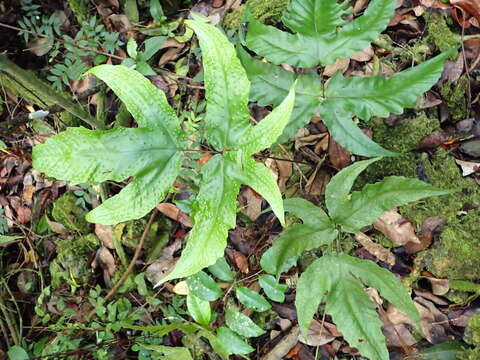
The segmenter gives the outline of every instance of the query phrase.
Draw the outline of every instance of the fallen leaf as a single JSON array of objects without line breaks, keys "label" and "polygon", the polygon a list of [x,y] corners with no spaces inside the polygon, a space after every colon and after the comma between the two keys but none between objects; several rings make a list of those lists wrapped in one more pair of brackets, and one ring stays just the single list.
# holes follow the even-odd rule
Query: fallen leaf
[{"label": "fallen leaf", "polygon": [[374,51],[371,45],[369,45],[364,49],[356,53],[351,56],[350,55],[350,59],[360,62],[366,62],[372,59],[373,55],[374,55]]},{"label": "fallen leaf", "polygon": [[433,240],[433,235],[436,230],[445,222],[441,217],[436,216],[425,219],[421,226],[421,230],[419,236],[418,234],[419,243],[410,242],[404,245],[405,249],[408,254],[416,253],[424,250],[429,247]]},{"label": "fallen leaf", "polygon": [[252,221],[256,221],[262,212],[262,208],[263,198],[258,196],[251,188],[247,187],[241,193],[242,198],[244,199],[246,203],[244,207],[242,208],[241,212],[249,217]]},{"label": "fallen leaf", "polygon": [[338,59],[332,64],[325,66],[323,73],[324,76],[332,77],[338,70],[342,73],[343,73],[347,70],[350,63],[350,59],[348,58],[344,58],[342,59]]},{"label": "fallen leaf", "polygon": [[145,276],[151,283],[155,285],[159,282],[170,273],[173,269],[177,260],[173,258],[174,253],[180,249],[182,244],[182,239],[176,239],[172,244],[168,246],[164,249],[160,258],[148,266],[145,272]]},{"label": "fallen leaf", "polygon": [[430,283],[432,287],[432,294],[441,296],[446,294],[449,290],[450,289],[449,284],[449,280],[447,279],[439,279],[431,277],[425,277]]},{"label": "fallen leaf", "polygon": [[171,219],[175,221],[177,221],[184,225],[185,227],[189,227],[191,228],[192,226],[189,215],[180,210],[177,206],[171,203],[162,203],[158,205],[157,204],[157,209],[163,214]]},{"label": "fallen leaf", "polygon": [[329,139],[329,144],[328,151],[330,162],[336,170],[340,170],[350,165],[351,163],[351,156],[350,152],[339,144],[330,136]]},{"label": "fallen leaf", "polygon": [[110,249],[114,249],[113,239],[114,233],[112,226],[108,226],[100,224],[95,224],[95,233],[97,236],[101,241],[103,245],[104,246]]},{"label": "fallen leaf", "polygon": [[107,272],[107,274],[111,277],[115,273],[116,269],[115,260],[113,256],[109,250],[104,245],[97,250],[96,254],[95,259],[92,263],[92,268],[94,269],[98,267],[99,267]]},{"label": "fallen leaf", "polygon": [[457,159],[455,159],[455,162],[461,167],[462,171],[462,176],[467,176],[477,172],[480,170],[480,163],[473,162],[469,161],[465,161]]},{"label": "fallen leaf", "polygon": [[278,184],[280,189],[282,193],[285,192],[286,188],[286,184],[292,175],[292,162],[288,161],[275,160],[275,163],[278,170]]},{"label": "fallen leaf", "polygon": [[300,332],[299,327],[295,326],[281,339],[279,343],[278,343],[266,354],[259,359],[263,360],[280,360],[286,356],[289,352],[297,343]]},{"label": "fallen leaf", "polygon": [[331,342],[335,339],[336,336],[341,336],[337,330],[337,335],[333,335],[330,331],[325,325],[325,322],[322,323],[316,320],[313,320],[310,325],[307,335],[307,339],[305,339],[301,333],[297,339],[302,343],[311,346],[321,346]]},{"label": "fallen leaf", "polygon": [[386,263],[392,267],[395,265],[395,258],[394,254],[390,252],[390,251],[379,244],[375,243],[372,239],[362,232],[358,232],[355,236],[355,239],[367,250],[379,260]]},{"label": "fallen leaf", "polygon": [[374,228],[380,231],[386,236],[396,245],[404,245],[408,243],[420,243],[420,241],[416,235],[414,228],[411,222],[405,219],[397,212],[396,208],[392,209],[392,210],[384,212],[373,224]]}]

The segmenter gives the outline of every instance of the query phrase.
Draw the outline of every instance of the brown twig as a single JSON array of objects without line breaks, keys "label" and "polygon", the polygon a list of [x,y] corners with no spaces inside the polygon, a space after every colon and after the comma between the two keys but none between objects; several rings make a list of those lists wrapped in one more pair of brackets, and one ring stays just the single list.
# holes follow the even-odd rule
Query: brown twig
[{"label": "brown twig", "polygon": [[106,52],[79,45],[74,42],[68,41],[58,38],[46,35],[40,34],[39,34],[35,32],[11,25],[3,23],[0,22],[0,26],[3,27],[21,32],[25,32],[39,37],[48,39],[52,39],[56,41],[72,45],[82,50],[95,52],[95,53],[119,60],[124,60],[124,58],[116,55],[110,54]]},{"label": "brown twig", "polygon": [[[139,257],[145,241],[145,239],[157,214],[158,214],[158,210],[155,208],[152,213],[148,222],[142,234],[139,242],[136,248],[134,255],[127,268],[121,277],[107,294],[103,299],[103,303],[105,303],[115,294],[134,268],[136,262]],[[95,313],[95,308],[88,314],[88,318],[91,318]]]}]

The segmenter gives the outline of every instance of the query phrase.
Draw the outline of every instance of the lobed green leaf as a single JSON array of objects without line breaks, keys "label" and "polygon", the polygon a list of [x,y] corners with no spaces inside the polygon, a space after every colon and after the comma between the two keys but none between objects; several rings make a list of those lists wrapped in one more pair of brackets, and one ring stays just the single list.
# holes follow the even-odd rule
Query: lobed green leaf
[{"label": "lobed green leaf", "polygon": [[311,321],[321,301],[326,302],[326,312],[331,315],[337,327],[351,346],[357,348],[363,356],[373,359],[388,360],[389,356],[385,344],[385,339],[381,331],[381,323],[376,312],[374,304],[358,279],[375,288],[389,301],[419,324],[420,317],[412,300],[398,279],[388,271],[367,260],[358,259],[345,254],[338,255],[325,255],[311,264],[301,276],[297,285],[297,295],[295,304],[301,330],[305,337]]}]

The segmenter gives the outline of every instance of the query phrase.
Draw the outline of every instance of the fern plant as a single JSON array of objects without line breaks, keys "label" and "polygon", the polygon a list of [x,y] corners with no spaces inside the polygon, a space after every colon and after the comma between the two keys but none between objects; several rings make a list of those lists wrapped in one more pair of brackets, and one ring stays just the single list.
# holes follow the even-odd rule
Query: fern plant
[{"label": "fern plant", "polygon": [[[110,130],[91,130],[81,127],[72,127],[33,148],[33,164],[36,169],[54,177],[76,183],[97,183],[109,180],[121,181],[133,176],[133,180],[121,192],[87,214],[87,220],[94,223],[109,224],[141,218],[165,198],[182,167],[186,152],[195,151],[189,148],[186,136],[174,111],[168,103],[164,93],[153,85],[139,73],[123,66],[101,65],[88,71],[107,83],[123,102],[138,124],[138,128],[117,127]],[[202,177],[193,212],[194,227],[189,234],[189,240],[173,272],[162,281],[189,276],[214,263],[223,256],[228,230],[236,224],[236,199],[241,183],[250,186],[267,200],[280,221],[284,222],[283,201],[275,179],[267,168],[253,159],[252,155],[266,148],[278,139],[288,121],[293,107],[295,95],[293,87],[284,101],[256,126],[252,126],[249,121],[248,102],[249,82],[232,45],[220,31],[213,26],[197,21],[186,22],[197,34],[202,52],[207,105],[204,132],[205,138],[212,147],[214,155],[202,169]]]},{"label": "fern plant", "polygon": [[[269,250],[264,253],[261,260],[262,267],[266,272],[279,276],[281,272],[288,270],[296,261],[297,257],[305,251],[331,244],[338,236],[340,231],[353,234],[357,232],[363,227],[369,225],[385,211],[397,206],[428,197],[448,194],[452,191],[439,189],[419,180],[393,176],[376,183],[367,185],[360,191],[350,192],[356,177],[369,165],[380,158],[375,158],[354,163],[336,174],[326,187],[325,200],[328,213],[306,200],[298,198],[285,200],[284,204],[285,210],[295,215],[302,220],[303,224],[295,224],[286,229]],[[388,353],[374,304],[363,288],[364,284],[378,289],[380,294],[419,324],[419,315],[411,299],[400,282],[393,274],[370,261],[358,259],[345,254],[332,252],[321,257],[313,262],[301,276],[297,285],[296,303],[299,325],[305,337],[310,323],[320,303],[325,302],[325,312],[331,315],[338,328],[352,347],[356,347],[362,355],[375,360],[388,360]]]},{"label": "fern plant", "polygon": [[[338,59],[348,57],[361,50],[377,38],[387,26],[394,12],[396,0],[372,0],[363,15],[349,22],[343,18],[352,12],[348,2],[339,3],[335,0],[292,0],[283,16],[283,22],[293,33],[282,31],[274,27],[265,25],[252,18],[249,19],[246,46],[257,54],[268,59],[270,63],[263,62],[252,57],[240,46],[238,50],[242,62],[252,83],[251,100],[256,101],[262,106],[273,104],[278,105],[285,96],[294,81],[298,81],[296,92],[296,101],[291,120],[280,139],[283,143],[300,128],[305,125],[318,110],[323,121],[336,141],[355,154],[371,157],[378,156],[393,156],[397,154],[383,148],[374,142],[359,129],[352,117],[367,121],[373,116],[386,117],[390,114],[401,114],[404,108],[412,107],[416,99],[435,84],[441,74],[444,61],[450,54],[444,53],[420,65],[396,74],[387,79],[380,76],[373,76],[358,78],[346,78],[338,71],[326,84],[320,81],[316,71],[307,69],[314,66],[332,64]],[[302,74],[292,72],[275,65],[288,64],[306,69]]]}]

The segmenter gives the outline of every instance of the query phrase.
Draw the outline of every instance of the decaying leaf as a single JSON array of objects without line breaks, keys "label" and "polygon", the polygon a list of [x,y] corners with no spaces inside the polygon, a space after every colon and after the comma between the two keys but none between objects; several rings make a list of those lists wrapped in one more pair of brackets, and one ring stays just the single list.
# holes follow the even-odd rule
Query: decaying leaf
[{"label": "decaying leaf", "polygon": [[395,265],[395,258],[394,254],[390,252],[390,251],[379,244],[375,243],[372,239],[363,233],[359,232],[355,235],[355,239],[367,250],[378,259],[386,263],[392,267]]},{"label": "decaying leaf", "polygon": [[414,228],[411,222],[405,219],[399,214],[395,208],[391,210],[384,212],[378,219],[373,222],[373,226],[380,231],[392,241],[396,245],[402,246],[408,243],[415,243],[419,245],[420,241],[416,235]]},{"label": "decaying leaf", "polygon": [[100,224],[95,224],[95,233],[97,236],[101,241],[104,246],[110,249],[114,249],[113,238],[114,234],[112,226],[108,226]]}]

